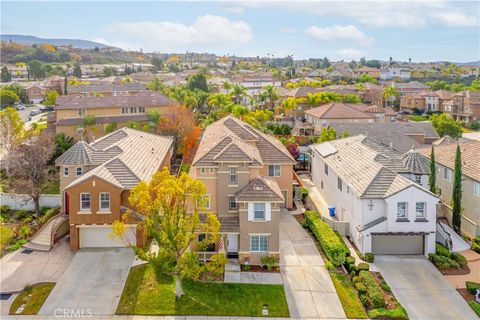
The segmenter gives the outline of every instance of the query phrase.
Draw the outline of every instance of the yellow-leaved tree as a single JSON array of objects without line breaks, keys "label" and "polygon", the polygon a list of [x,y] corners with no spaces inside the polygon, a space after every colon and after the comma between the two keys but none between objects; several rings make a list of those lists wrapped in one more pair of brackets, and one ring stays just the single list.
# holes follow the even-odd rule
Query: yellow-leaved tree
[{"label": "yellow-leaved tree", "polygon": [[[221,274],[226,263],[226,256],[222,253],[215,254],[208,263],[201,264],[198,258],[198,251],[204,251],[210,245],[216,243],[219,239],[220,223],[215,215],[211,212],[201,219],[200,211],[204,209],[206,203],[204,199],[206,188],[202,181],[196,180],[184,172],[178,177],[171,174],[167,167],[155,173],[149,182],[142,181],[130,192],[129,201],[134,211],[143,217],[141,225],[147,233],[158,245],[158,251],[141,248],[133,244],[127,243],[141,259],[149,262],[160,272],[173,275],[176,282],[176,297],[180,298],[183,294],[181,282],[182,278],[199,279],[201,275],[207,272]],[[119,237],[126,243],[125,226],[123,221],[116,221],[113,225],[113,236]]]}]

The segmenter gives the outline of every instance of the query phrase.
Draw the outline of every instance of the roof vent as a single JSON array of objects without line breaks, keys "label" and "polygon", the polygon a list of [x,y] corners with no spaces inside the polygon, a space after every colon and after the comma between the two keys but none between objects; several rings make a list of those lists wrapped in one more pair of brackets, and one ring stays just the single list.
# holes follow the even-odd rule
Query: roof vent
[{"label": "roof vent", "polygon": [[258,191],[260,191],[264,189],[260,186],[255,186],[254,185],[253,190]]}]

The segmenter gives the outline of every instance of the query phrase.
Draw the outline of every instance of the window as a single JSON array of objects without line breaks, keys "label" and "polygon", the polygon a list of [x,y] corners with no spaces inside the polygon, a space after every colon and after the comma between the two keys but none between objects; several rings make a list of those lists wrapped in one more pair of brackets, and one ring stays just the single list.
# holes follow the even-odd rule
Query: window
[{"label": "window", "polygon": [[139,113],[145,113],[145,107],[139,107],[138,110],[139,108]]},{"label": "window", "polygon": [[215,168],[209,168],[209,172],[210,174],[214,174],[215,172]]},{"label": "window", "polygon": [[405,202],[401,202],[397,203],[397,219],[407,219],[407,203]]},{"label": "window", "polygon": [[342,191],[342,180],[339,178],[337,178],[337,186],[340,191]]},{"label": "window", "polygon": [[480,197],[480,183],[478,182],[474,182],[474,195],[478,197]]},{"label": "window", "polygon": [[90,193],[81,193],[80,196],[80,210],[83,211],[89,211],[91,208],[91,202]]},{"label": "window", "polygon": [[82,175],[83,171],[82,167],[77,167],[76,170],[76,176],[78,176]]},{"label": "window", "polygon": [[265,203],[254,203],[254,220],[265,220]]},{"label": "window", "polygon": [[418,184],[421,184],[421,175],[415,175],[414,178],[415,178],[415,182]]},{"label": "window", "polygon": [[78,110],[78,114],[80,117],[84,117],[86,112],[85,113],[85,109],[80,109]]},{"label": "window", "polygon": [[250,251],[253,252],[268,252],[268,236],[264,235],[253,235],[251,236],[250,237]]},{"label": "window", "polygon": [[68,167],[64,167],[64,176],[67,177],[69,176],[69,168]]},{"label": "window", "polygon": [[205,209],[211,209],[211,196],[209,195],[204,195],[206,196],[202,196],[202,201]]},{"label": "window", "polygon": [[269,165],[268,168],[268,175],[271,177],[279,177],[280,175],[280,165]]},{"label": "window", "polygon": [[130,113],[136,113],[137,111],[137,107],[130,107]]},{"label": "window", "polygon": [[122,107],[122,114],[124,114],[128,113],[128,107]]},{"label": "window", "polygon": [[452,170],[448,168],[444,168],[444,179],[448,180],[446,181],[451,181],[452,177]]},{"label": "window", "polygon": [[229,183],[232,184],[236,184],[238,180],[237,179],[237,172],[236,168],[232,167],[230,168],[229,179]]},{"label": "window", "polygon": [[109,211],[110,209],[110,194],[105,192],[101,192],[99,195],[99,210],[102,211]]},{"label": "window", "polygon": [[426,203],[424,202],[417,202],[416,205],[416,218],[424,219],[426,217],[425,213],[426,209]]},{"label": "window", "polygon": [[[207,245],[207,246],[204,250],[207,252],[215,252],[215,243],[211,243]],[[198,242],[201,242],[205,240],[206,236],[205,234],[199,234],[198,238]]]},{"label": "window", "polygon": [[237,204],[235,198],[235,196],[229,196],[229,209],[232,210],[236,210],[237,208]]},{"label": "window", "polygon": [[200,175],[205,175],[206,173],[206,168],[202,167],[201,169],[200,167]]},{"label": "window", "polygon": [[326,164],[325,163],[324,168],[325,175],[328,175],[329,169],[328,165]]}]

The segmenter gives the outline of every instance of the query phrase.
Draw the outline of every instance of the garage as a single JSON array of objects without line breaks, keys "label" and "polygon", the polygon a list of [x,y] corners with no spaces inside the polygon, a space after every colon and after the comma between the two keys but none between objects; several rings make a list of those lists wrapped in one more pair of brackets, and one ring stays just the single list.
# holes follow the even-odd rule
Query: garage
[{"label": "garage", "polygon": [[[79,232],[80,240],[79,242],[80,248],[88,248],[111,247],[124,247],[127,245],[117,237],[113,238],[109,238],[112,231],[111,226],[86,226],[84,227],[79,227]],[[126,227],[125,236],[129,243],[136,244],[136,226],[128,225]]]},{"label": "garage", "polygon": [[379,255],[422,255],[424,252],[424,235],[384,235],[372,234],[372,253]]}]

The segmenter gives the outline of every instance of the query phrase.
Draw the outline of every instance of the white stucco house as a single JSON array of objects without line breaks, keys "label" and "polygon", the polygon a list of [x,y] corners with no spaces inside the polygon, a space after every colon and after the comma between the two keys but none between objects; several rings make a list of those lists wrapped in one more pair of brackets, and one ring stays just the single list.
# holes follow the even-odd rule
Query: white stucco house
[{"label": "white stucco house", "polygon": [[395,150],[375,142],[363,135],[350,137],[310,146],[312,181],[328,205],[335,206],[338,220],[349,222],[349,235],[361,253],[388,254],[426,254],[435,252],[436,224],[436,207],[438,197],[423,187],[428,181],[428,175],[424,175],[426,161],[415,151],[402,155]]},{"label": "white stucco house", "polygon": [[411,77],[411,73],[409,69],[405,67],[403,67],[399,65],[392,65],[381,69],[380,74],[380,79],[383,80],[390,80],[398,77],[402,79],[403,80],[409,80]]}]

